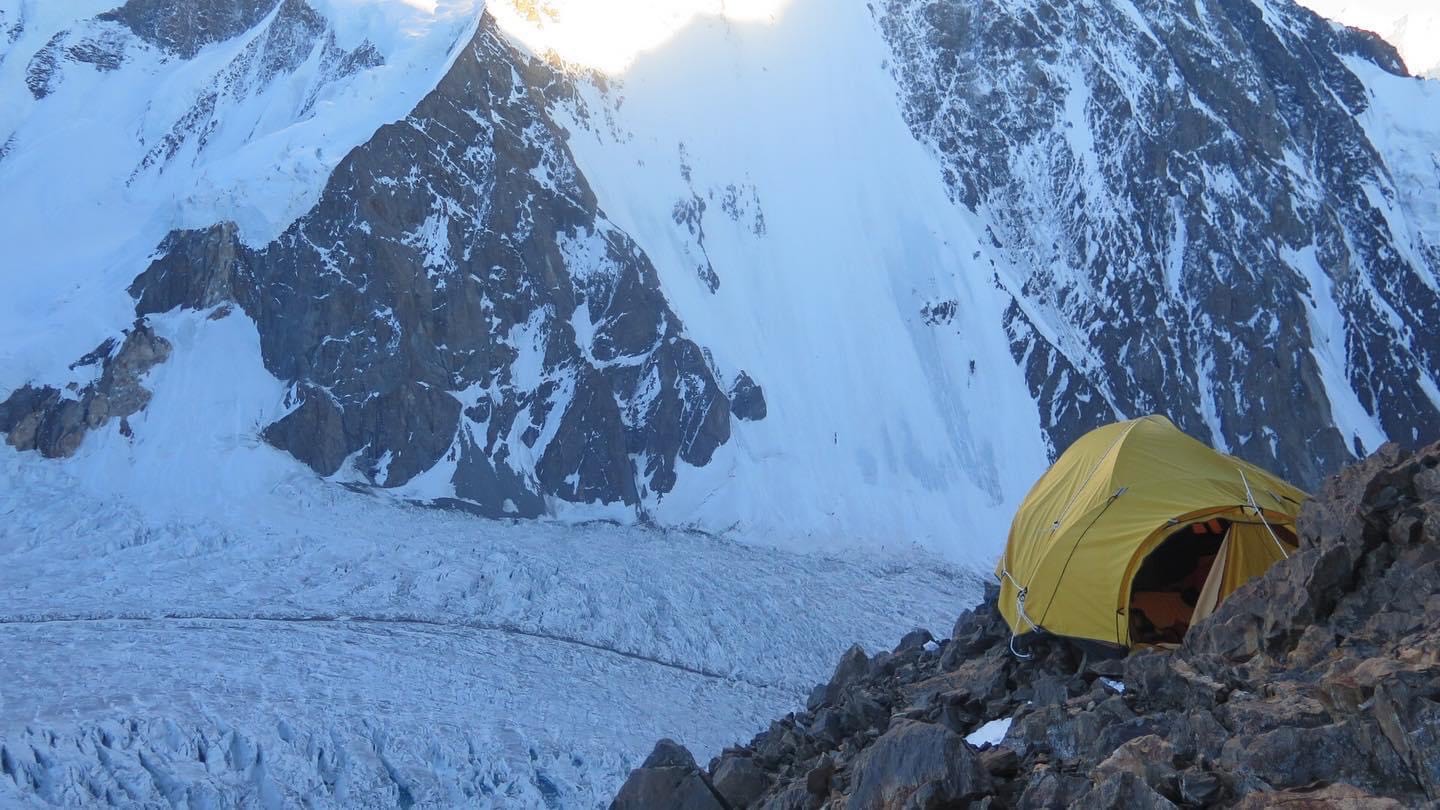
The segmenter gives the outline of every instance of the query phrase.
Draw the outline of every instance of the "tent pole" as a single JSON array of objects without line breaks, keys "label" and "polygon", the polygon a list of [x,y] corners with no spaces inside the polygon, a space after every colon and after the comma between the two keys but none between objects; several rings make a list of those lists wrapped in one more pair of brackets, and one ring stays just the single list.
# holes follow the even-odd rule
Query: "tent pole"
[{"label": "tent pole", "polygon": [[1284,559],[1288,559],[1289,555],[1283,544],[1270,526],[1268,522],[1264,517],[1263,512],[1257,503],[1252,490],[1242,468],[1236,467],[1242,479],[1250,506],[1254,509],[1261,522],[1265,527],[1277,546],[1280,550]]}]

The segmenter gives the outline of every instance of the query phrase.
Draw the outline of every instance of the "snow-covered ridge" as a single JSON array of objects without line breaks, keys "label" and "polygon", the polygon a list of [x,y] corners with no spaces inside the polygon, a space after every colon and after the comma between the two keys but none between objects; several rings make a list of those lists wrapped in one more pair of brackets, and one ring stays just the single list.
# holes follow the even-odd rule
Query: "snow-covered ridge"
[{"label": "snow-covered ridge", "polygon": [[1328,18],[1345,25],[1374,32],[1396,47],[1413,74],[1440,79],[1440,7],[1429,0],[1296,0],[1301,4]]},{"label": "snow-covered ridge", "polygon": [[[98,19],[116,3],[3,0],[0,4],[0,145],[0,233],[9,251],[0,332],[9,350],[0,355],[0,389],[58,373],[75,349],[83,353],[130,320],[126,286],[169,230],[234,220],[247,240],[264,243],[312,205],[335,165],[379,126],[404,116],[443,74],[451,56],[475,26],[480,0],[445,0],[429,10],[387,0],[292,0],[250,4],[265,10],[256,26],[231,39],[207,44],[187,60],[143,40],[119,22]],[[135,1],[121,8],[164,8],[167,4]]]}]

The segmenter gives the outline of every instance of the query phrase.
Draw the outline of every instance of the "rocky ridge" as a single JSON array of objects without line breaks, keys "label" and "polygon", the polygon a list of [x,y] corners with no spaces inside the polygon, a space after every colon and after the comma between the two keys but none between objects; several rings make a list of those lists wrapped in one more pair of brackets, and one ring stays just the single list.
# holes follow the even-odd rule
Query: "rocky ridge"
[{"label": "rocky ridge", "polygon": [[[1301,551],[1236,592],[1175,651],[1141,651],[1122,658],[1089,657],[1061,639],[1035,643],[1028,661],[1011,654],[1007,627],[995,608],[995,592],[957,621],[950,637],[937,642],[923,629],[907,635],[894,650],[870,657],[858,646],[845,653],[829,683],[818,686],[805,709],[778,720],[747,744],[728,749],[702,770],[678,744],[665,740],[619,791],[613,810],[656,808],[806,808],[1277,807],[1333,808],[1435,806],[1440,799],[1440,443],[1412,453],[1391,444],[1326,482],[1300,515]],[[965,739],[990,720],[1011,719],[1002,740],[977,747]]]}]

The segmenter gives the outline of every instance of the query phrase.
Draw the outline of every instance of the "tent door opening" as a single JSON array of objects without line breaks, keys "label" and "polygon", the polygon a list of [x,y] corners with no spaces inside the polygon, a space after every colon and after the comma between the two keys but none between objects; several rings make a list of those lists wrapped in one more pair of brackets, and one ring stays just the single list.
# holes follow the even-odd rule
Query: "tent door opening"
[{"label": "tent door opening", "polygon": [[1128,612],[1131,644],[1180,644],[1196,617],[1197,607],[1202,618],[1213,610],[1218,599],[1221,575],[1215,563],[1231,527],[1230,521],[1217,518],[1180,527],[1164,539],[1143,561],[1132,582]]}]

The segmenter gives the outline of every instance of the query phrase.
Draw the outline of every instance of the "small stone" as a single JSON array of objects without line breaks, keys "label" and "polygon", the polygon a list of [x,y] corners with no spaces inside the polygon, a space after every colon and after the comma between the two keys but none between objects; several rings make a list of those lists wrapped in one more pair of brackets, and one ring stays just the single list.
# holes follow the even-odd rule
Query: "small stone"
[{"label": "small stone", "polygon": [[1181,798],[1188,803],[1208,806],[1219,798],[1222,791],[1222,783],[1216,775],[1208,772],[1196,770],[1188,770],[1180,774],[1179,781],[1179,789]]}]

